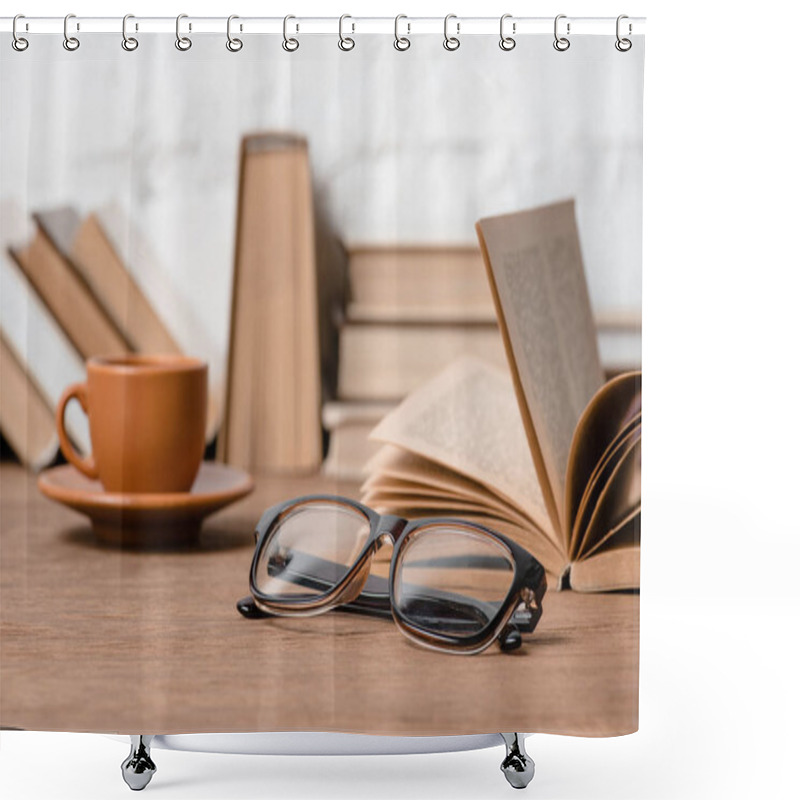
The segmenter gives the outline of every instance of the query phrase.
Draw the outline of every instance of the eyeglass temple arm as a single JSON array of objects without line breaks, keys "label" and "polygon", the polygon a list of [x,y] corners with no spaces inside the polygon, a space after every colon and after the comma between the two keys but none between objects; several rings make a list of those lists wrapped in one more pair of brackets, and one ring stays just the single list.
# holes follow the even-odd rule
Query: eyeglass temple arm
[{"label": "eyeglass temple arm", "polygon": [[[391,619],[392,615],[388,597],[384,598],[366,597],[361,596],[355,600],[345,605],[338,606],[332,610],[345,612],[358,613],[382,618]],[[248,595],[237,602],[237,608],[242,616],[253,619],[262,618],[268,618],[278,616],[263,610],[257,606],[252,596]]]},{"label": "eyeglass temple arm", "polygon": [[533,633],[542,615],[542,602],[547,589],[545,570],[538,565],[530,585],[526,586],[522,591],[520,598],[523,603],[517,608],[509,623],[516,626],[519,631],[526,633]]}]

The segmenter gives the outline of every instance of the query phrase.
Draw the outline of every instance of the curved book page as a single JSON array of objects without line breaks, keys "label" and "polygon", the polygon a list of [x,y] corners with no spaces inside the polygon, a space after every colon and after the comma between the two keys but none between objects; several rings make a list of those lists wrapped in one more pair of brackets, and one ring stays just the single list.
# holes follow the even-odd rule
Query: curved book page
[{"label": "curved book page", "polygon": [[641,512],[641,428],[639,428],[617,461],[594,506],[579,548],[578,559],[590,549],[596,550],[630,519]]},{"label": "curved book page", "polygon": [[560,541],[549,519],[539,483],[527,446],[512,385],[508,375],[478,360],[467,357],[458,360],[432,380],[410,395],[381,421],[371,434],[370,439],[394,445],[437,463],[478,483],[530,518],[538,529],[560,547]]},{"label": "curved book page", "polygon": [[[599,500],[606,491],[618,465],[632,447],[641,437],[641,416],[639,415],[622,430],[595,468],[584,491],[573,525],[569,551],[571,559],[585,551],[587,530],[590,521],[596,513]],[[638,461],[636,467],[636,480],[640,480]],[[636,503],[640,503],[640,493],[634,497]]]},{"label": "curved book page", "polygon": [[439,464],[392,445],[383,445],[367,466],[370,476],[361,487],[364,496],[376,494],[383,496],[388,492],[411,492],[427,498],[440,498],[452,504],[455,499],[478,504],[485,513],[495,513],[500,517],[509,519],[522,527],[535,527],[535,523],[515,506],[505,501],[481,484],[451,470]]},{"label": "curved book page", "polygon": [[596,333],[583,266],[573,200],[516,213],[483,219],[476,225],[528,441],[550,516],[566,547],[568,529],[564,503],[567,468],[574,431],[583,412],[603,382]]},{"label": "curved book page", "polygon": [[576,529],[582,506],[593,478],[621,438],[627,434],[634,419],[641,414],[641,372],[630,372],[615,377],[599,389],[583,412],[574,431],[567,470],[565,511],[570,533],[570,551],[576,546]]}]

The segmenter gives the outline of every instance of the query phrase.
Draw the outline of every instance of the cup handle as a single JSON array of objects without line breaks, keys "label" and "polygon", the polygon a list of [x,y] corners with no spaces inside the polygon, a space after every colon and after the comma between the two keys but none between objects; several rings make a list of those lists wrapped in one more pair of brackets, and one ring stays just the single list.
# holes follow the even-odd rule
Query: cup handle
[{"label": "cup handle", "polygon": [[65,411],[70,400],[74,398],[78,400],[84,412],[88,415],[87,402],[87,385],[83,383],[70,385],[62,395],[59,401],[56,413],[56,419],[57,429],[60,445],[65,458],[87,477],[94,479],[99,478],[98,471],[93,456],[81,457],[74,449],[70,441],[65,428]]}]

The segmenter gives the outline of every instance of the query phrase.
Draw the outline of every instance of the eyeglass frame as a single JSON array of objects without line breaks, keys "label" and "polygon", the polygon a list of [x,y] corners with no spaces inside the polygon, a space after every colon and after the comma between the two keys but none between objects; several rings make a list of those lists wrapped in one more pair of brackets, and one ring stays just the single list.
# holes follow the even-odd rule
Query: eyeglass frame
[{"label": "eyeglass frame", "polygon": [[[361,595],[370,573],[371,559],[388,539],[393,548],[388,577],[388,600],[391,616],[406,638],[431,649],[466,654],[478,654],[500,639],[510,624],[519,632],[532,633],[542,615],[542,601],[547,588],[545,569],[533,555],[511,539],[479,523],[451,517],[429,517],[411,520],[390,514],[382,515],[362,503],[342,496],[326,494],[312,494],[288,500],[273,506],[263,513],[254,531],[256,545],[250,571],[250,588],[253,603],[261,613],[248,613],[243,605],[247,599],[239,602],[239,611],[246,616],[261,616],[265,613],[280,616],[312,616],[334,609],[348,610],[385,615],[385,601],[382,595],[375,600]],[[434,525],[465,528],[489,537],[506,549],[514,568],[512,582],[494,618],[482,630],[467,636],[455,636],[421,629],[403,616],[395,599],[394,588],[397,565],[402,551],[421,530]],[[314,503],[329,503],[360,512],[369,523],[370,531],[361,552],[339,582],[310,601],[306,598],[277,602],[268,598],[257,586],[257,574],[260,557],[278,521],[295,507]],[[514,649],[522,643],[518,636],[512,645],[506,648],[501,640],[501,649]]]}]

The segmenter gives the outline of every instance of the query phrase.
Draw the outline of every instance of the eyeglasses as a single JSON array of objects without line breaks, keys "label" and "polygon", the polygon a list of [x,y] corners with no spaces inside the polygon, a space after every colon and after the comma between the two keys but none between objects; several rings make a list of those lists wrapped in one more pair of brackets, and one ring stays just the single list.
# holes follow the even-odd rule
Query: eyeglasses
[{"label": "eyeglasses", "polygon": [[[316,494],[291,500],[265,510],[255,530],[256,546],[250,572],[251,596],[240,600],[236,607],[244,617],[285,616],[310,616],[336,609],[393,618],[402,632],[413,641],[430,649],[465,654],[479,653],[498,640],[502,650],[514,650],[522,644],[521,633],[532,633],[542,614],[541,603],[546,590],[545,568],[529,553],[510,539],[477,523],[445,518],[432,518],[409,521],[392,515],[381,515],[366,506],[342,497]],[[370,572],[374,555],[384,543],[392,543],[393,551],[387,578]]]}]

